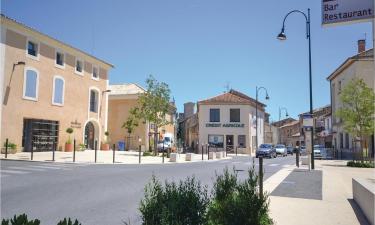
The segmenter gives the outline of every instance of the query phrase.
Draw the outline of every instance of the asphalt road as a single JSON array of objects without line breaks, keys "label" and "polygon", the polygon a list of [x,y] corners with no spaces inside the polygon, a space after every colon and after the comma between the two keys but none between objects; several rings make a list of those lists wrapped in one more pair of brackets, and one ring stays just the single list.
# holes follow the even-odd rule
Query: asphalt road
[{"label": "asphalt road", "polygon": [[[233,158],[219,161],[209,161],[177,164],[153,165],[120,165],[67,164],[47,162],[7,161],[1,159],[1,218],[8,218],[16,214],[26,213],[31,218],[37,218],[41,220],[43,225],[54,225],[61,219],[65,217],[77,218],[84,225],[118,225],[125,221],[130,220],[132,225],[141,223],[138,209],[139,203],[143,195],[144,186],[150,179],[153,174],[161,180],[165,179],[178,181],[188,176],[194,176],[211,189],[215,173],[221,173],[225,167],[238,169],[239,179],[246,177],[248,168],[252,166],[252,159],[244,156],[233,156]],[[292,156],[264,160],[265,173],[264,178],[266,179],[286,165],[294,164],[296,159]],[[255,167],[258,168],[258,160],[255,158]]]}]

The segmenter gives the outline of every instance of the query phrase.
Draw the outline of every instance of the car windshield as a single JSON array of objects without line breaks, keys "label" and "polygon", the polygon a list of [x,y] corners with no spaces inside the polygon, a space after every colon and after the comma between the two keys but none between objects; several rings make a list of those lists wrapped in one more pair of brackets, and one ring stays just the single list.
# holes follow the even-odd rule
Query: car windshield
[{"label": "car windshield", "polygon": [[271,148],[271,145],[269,144],[262,144],[261,143],[260,148]]},{"label": "car windshield", "polygon": [[275,148],[285,148],[285,146],[283,145],[276,145]]},{"label": "car windshield", "polygon": [[170,137],[165,137],[164,140],[166,142],[170,142],[171,138],[170,140]]}]

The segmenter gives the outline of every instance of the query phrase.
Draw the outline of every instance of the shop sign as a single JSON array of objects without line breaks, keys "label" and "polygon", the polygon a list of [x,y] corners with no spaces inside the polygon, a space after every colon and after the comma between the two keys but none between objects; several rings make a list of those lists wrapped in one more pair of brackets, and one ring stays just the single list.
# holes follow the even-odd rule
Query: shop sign
[{"label": "shop sign", "polygon": [[242,124],[236,123],[228,123],[224,124],[218,123],[206,123],[206,127],[218,127],[233,128],[231,127],[236,128],[243,128],[244,126],[243,122]]},{"label": "shop sign", "polygon": [[80,123],[76,120],[71,122],[71,127],[74,128],[81,128],[81,123]]},{"label": "shop sign", "polygon": [[322,0],[322,25],[328,25],[340,23],[344,23],[358,21],[368,21],[372,18],[374,18],[374,0]]}]

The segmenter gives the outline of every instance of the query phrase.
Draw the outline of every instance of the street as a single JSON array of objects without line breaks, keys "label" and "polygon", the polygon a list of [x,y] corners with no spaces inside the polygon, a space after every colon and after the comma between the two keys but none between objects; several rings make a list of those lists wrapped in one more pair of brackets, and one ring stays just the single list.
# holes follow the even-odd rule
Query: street
[{"label": "street", "polygon": [[[153,174],[162,181],[166,179],[178,181],[188,176],[194,176],[211,189],[216,172],[221,173],[225,167],[237,169],[240,180],[247,175],[247,170],[252,164],[252,160],[247,156],[232,156],[233,158],[223,160],[176,164],[140,165],[66,164],[60,163],[1,160],[1,218],[8,218],[16,214],[26,213],[29,218],[39,218],[43,224],[55,224],[61,219],[65,217],[77,218],[84,225],[93,225],[98,224],[115,225],[130,221],[132,225],[141,223],[138,209],[139,203],[143,196],[143,190],[145,185],[150,179]],[[264,160],[265,180],[284,167],[295,163],[295,155]],[[258,166],[258,159],[254,158],[256,171]]]}]

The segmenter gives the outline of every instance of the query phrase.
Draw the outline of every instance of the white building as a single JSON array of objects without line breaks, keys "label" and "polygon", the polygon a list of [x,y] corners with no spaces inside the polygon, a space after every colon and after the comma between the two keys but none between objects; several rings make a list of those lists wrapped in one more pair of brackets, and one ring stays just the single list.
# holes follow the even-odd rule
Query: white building
[{"label": "white building", "polygon": [[[238,147],[238,152],[241,153],[255,154],[256,138],[255,120],[256,110],[256,100],[240,92],[231,89],[229,92],[204,100],[198,102],[199,134],[199,146],[209,144],[217,147],[223,150],[229,147],[229,149]],[[258,102],[258,146],[264,142],[264,127],[265,109],[266,105]]]}]

